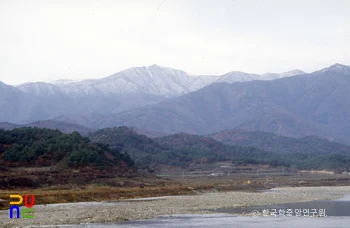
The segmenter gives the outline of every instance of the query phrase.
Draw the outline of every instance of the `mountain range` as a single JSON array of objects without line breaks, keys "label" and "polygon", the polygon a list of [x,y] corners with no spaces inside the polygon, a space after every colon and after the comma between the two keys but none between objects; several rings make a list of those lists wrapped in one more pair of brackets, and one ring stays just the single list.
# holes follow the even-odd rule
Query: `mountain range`
[{"label": "mountain range", "polygon": [[156,65],[145,67],[136,67],[125,70],[105,78],[78,81],[62,80],[54,81],[50,83],[38,82],[25,83],[15,87],[1,83],[0,86],[0,107],[2,107],[0,114],[0,121],[22,124],[26,124],[35,121],[53,119],[59,121],[88,125],[106,115],[114,114],[131,109],[153,104],[197,90],[215,82],[220,82],[224,81],[231,82],[235,81],[268,80],[305,73],[303,71],[295,70],[280,74],[267,74],[263,75],[251,74],[240,72],[232,72],[218,76],[198,76],[190,75],[183,71]]},{"label": "mountain range", "polygon": [[130,126],[150,132],[171,133],[185,132],[195,134],[209,134],[228,129],[238,128],[253,131],[263,131],[291,137],[301,137],[316,135],[350,144],[350,66],[335,64],[331,66],[309,74],[296,70],[280,74],[268,74],[260,75],[234,71],[223,75],[215,76],[190,75],[183,71],[154,65],[146,67],[139,67],[131,68],[105,78],[79,81],[60,80],[49,83],[40,82],[23,84],[16,87],[0,83],[0,121],[18,124],[26,124],[37,121],[47,120],[77,124],[97,129],[116,126]]},{"label": "mountain range", "polygon": [[268,81],[255,80],[255,81],[228,83],[214,83],[196,91],[150,106],[140,108],[104,117],[96,122],[95,126],[103,127],[120,125],[133,126],[143,129],[170,133],[185,132],[195,134],[207,134],[228,129],[239,128],[254,131],[264,131],[292,137],[302,137],[312,135],[317,135],[337,140],[343,142],[350,143],[350,66],[335,64],[330,67],[308,74],[294,76]]}]

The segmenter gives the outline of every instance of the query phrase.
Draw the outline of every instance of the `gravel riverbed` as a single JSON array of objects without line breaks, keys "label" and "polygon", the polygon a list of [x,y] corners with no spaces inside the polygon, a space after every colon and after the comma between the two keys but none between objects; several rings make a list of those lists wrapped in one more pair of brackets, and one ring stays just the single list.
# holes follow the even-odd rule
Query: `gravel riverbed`
[{"label": "gravel riverbed", "polygon": [[152,199],[122,201],[108,202],[93,202],[41,205],[34,205],[35,215],[35,219],[9,219],[9,210],[4,210],[0,211],[0,227],[20,227],[44,225],[72,224],[91,223],[106,223],[153,218],[162,215],[212,213],[214,209],[254,205],[260,205],[299,202],[318,200],[330,200],[344,197],[346,195],[350,195],[350,186],[339,186],[335,187],[306,187],[284,188],[277,188],[267,192],[225,192],[178,196],[164,197],[159,197]]}]

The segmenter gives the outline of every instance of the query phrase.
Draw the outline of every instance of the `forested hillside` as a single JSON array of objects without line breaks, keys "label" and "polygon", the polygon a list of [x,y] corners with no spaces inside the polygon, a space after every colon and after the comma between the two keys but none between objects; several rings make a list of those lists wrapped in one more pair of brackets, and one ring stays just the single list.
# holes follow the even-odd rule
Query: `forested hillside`
[{"label": "forested hillside", "polygon": [[90,134],[89,137],[83,137],[78,133],[65,134],[57,130],[42,129],[26,127],[9,130],[0,130],[0,161],[2,167],[48,167],[77,168],[96,167],[102,169],[108,168],[131,167],[135,163],[139,166],[168,165],[179,167],[188,167],[192,164],[205,163],[213,163],[221,161],[231,161],[236,165],[253,164],[268,164],[272,166],[292,166],[302,169],[350,169],[350,155],[335,151],[331,153],[314,153],[282,151],[268,151],[252,147],[227,145],[208,137],[182,133],[151,139],[145,136],[137,134],[132,128],[124,127],[119,127],[103,129]]},{"label": "forested hillside", "polygon": [[251,164],[268,164],[271,166],[292,166],[299,169],[327,169],[338,170],[350,168],[350,155],[340,151],[331,151],[326,150],[322,151],[322,144],[319,148],[319,153],[309,153],[306,151],[288,151],[280,150],[270,151],[248,146],[227,145],[217,141],[209,137],[181,133],[152,139],[145,136],[137,134],[134,129],[126,127],[117,127],[113,128],[108,128],[97,131],[87,136],[94,142],[98,142],[108,144],[113,148],[130,155],[137,165],[146,165],[164,164],[176,166],[188,167],[192,164],[197,163],[214,163],[220,161],[233,161],[231,162],[238,165]]},{"label": "forested hillside", "polygon": [[0,130],[0,161],[4,167],[21,167],[19,166],[31,167],[50,166],[59,165],[65,167],[77,167],[90,166],[105,167],[132,166],[133,162],[128,155],[120,153],[117,149],[111,149],[106,145],[98,143],[91,143],[87,137],[82,137],[79,133],[75,132],[71,134],[65,134],[57,130],[34,128],[27,127],[23,128],[18,128],[11,130]]},{"label": "forested hillside", "polygon": [[266,163],[274,166],[283,165],[289,165],[285,160],[276,153],[268,152],[258,149],[250,147],[229,146],[206,137],[187,134],[180,134],[151,139],[145,136],[137,134],[132,128],[124,127],[117,127],[113,128],[108,128],[97,131],[87,136],[94,142],[98,142],[111,145],[110,146],[130,155],[137,165],[164,164],[186,167],[193,163],[201,163],[205,162],[210,163],[231,160],[235,163],[243,164],[248,163]]},{"label": "forested hillside", "polygon": [[[284,144],[280,142],[279,147],[274,147],[274,150],[265,150],[252,147],[254,144],[246,145],[242,144],[239,146],[226,145],[211,138],[202,136],[181,133],[158,138],[155,139],[160,145],[171,148],[177,148],[185,151],[189,149],[206,150],[214,151],[222,156],[231,160],[235,163],[244,163],[258,164],[264,163],[273,166],[292,166],[299,169],[330,169],[335,170],[350,169],[350,153],[346,153],[344,149],[347,146],[336,143],[330,143],[330,146],[321,139],[316,139],[313,137],[307,137],[303,139],[301,145],[304,145],[303,150],[284,150],[283,145],[287,148],[293,148],[293,145]],[[311,151],[307,151],[307,142],[310,148],[318,148]],[[335,148],[343,148],[343,150],[338,150]],[[270,146],[274,145],[271,141]],[[257,135],[261,135],[261,133],[257,133]],[[298,145],[294,145],[297,149]]]}]

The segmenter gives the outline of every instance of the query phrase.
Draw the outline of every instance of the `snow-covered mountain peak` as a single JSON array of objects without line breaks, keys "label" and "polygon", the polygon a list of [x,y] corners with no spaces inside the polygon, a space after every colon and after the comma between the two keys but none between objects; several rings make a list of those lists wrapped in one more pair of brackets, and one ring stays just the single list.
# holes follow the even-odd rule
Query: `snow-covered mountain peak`
[{"label": "snow-covered mountain peak", "polygon": [[294,69],[294,70],[289,71],[279,74],[283,77],[287,77],[299,75],[306,74],[305,72],[298,69]]},{"label": "snow-covered mountain peak", "polygon": [[214,82],[226,82],[230,83],[237,82],[243,82],[255,80],[269,80],[296,75],[305,72],[295,70],[280,74],[266,74],[262,75],[235,71],[230,72],[223,75],[214,76],[202,75],[191,75],[181,70],[171,68],[153,64],[153,65],[129,68],[104,78],[100,79],[77,80],[67,79],[56,80],[50,83],[35,83],[23,84],[17,87],[23,92],[39,95],[41,93],[51,95],[60,92],[74,97],[97,96],[116,97],[128,95],[146,94],[154,96],[167,97],[176,97],[202,88]]},{"label": "snow-covered mountain peak", "polygon": [[332,65],[328,68],[333,69],[340,69],[346,68],[350,67],[342,64],[336,63]]},{"label": "snow-covered mountain peak", "polygon": [[334,64],[329,67],[323,69],[318,72],[324,73],[325,72],[330,74],[335,73],[350,74],[350,66],[343,65],[338,63]]},{"label": "snow-covered mountain peak", "polygon": [[350,66],[348,66],[336,63],[336,64],[333,65],[329,67],[329,70],[340,72],[349,72],[350,70]]},{"label": "snow-covered mountain peak", "polygon": [[226,83],[241,82],[250,81],[260,79],[260,75],[247,73],[238,71],[233,71],[228,73],[227,73],[219,77],[219,79],[215,82],[228,82]]},{"label": "snow-covered mountain peak", "polygon": [[74,79],[58,79],[60,80],[55,80],[50,82],[51,84],[60,85],[65,85],[74,83],[79,82],[84,80]]},{"label": "snow-covered mountain peak", "polygon": [[281,73],[268,73],[261,75],[261,80],[272,80],[281,78],[294,76],[299,75],[305,74],[306,73],[302,71],[297,69],[295,69],[293,70]]},{"label": "snow-covered mountain peak", "polygon": [[61,92],[59,87],[53,84],[42,82],[35,82],[31,83],[26,83],[18,85],[16,88],[25,93],[28,93],[38,95],[55,95]]},{"label": "snow-covered mountain peak", "polygon": [[165,69],[170,67],[159,66],[161,65],[155,64],[151,64],[153,65],[145,66],[147,68],[160,68]]}]

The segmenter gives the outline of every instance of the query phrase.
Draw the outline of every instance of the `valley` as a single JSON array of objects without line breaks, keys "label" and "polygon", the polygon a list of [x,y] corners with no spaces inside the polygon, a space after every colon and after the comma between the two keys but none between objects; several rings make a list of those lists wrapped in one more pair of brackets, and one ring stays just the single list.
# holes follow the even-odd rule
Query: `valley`
[{"label": "valley", "polygon": [[0,8],[0,228],[150,228],[203,228],[207,227],[238,228],[306,227],[349,228],[350,220],[350,41],[350,1],[294,1],[192,0],[188,1],[146,0],[41,1],[1,0]]}]

